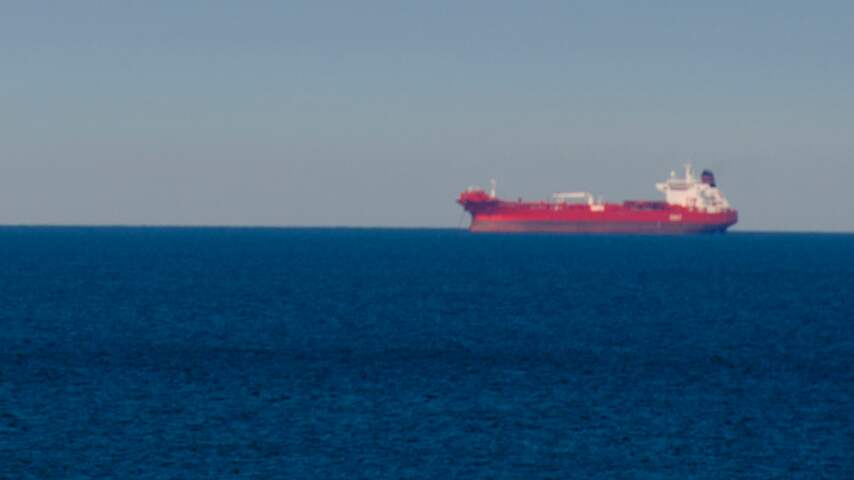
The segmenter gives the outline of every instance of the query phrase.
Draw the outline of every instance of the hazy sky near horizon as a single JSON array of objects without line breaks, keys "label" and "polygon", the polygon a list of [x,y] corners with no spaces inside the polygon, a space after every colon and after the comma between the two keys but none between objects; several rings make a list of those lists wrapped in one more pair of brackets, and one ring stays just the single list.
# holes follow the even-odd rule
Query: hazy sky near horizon
[{"label": "hazy sky near horizon", "polygon": [[537,199],[556,191],[591,190],[610,200],[660,197],[653,185],[686,161],[716,171],[719,185],[739,210],[742,230],[854,230],[854,61],[854,2],[744,1],[577,2],[435,1],[430,2],[212,1],[9,2],[0,8],[0,224],[97,224],[459,226],[463,218],[454,198],[464,187],[497,178],[501,195]]}]

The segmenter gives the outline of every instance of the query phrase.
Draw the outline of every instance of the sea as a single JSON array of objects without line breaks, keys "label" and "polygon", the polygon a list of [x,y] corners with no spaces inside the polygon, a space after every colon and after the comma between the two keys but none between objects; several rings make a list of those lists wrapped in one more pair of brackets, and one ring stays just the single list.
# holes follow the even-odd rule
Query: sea
[{"label": "sea", "polygon": [[0,479],[192,479],[196,478],[393,479],[770,479],[854,479],[854,235],[749,233],[702,236],[592,236],[474,234],[451,229],[139,228],[0,227]]}]

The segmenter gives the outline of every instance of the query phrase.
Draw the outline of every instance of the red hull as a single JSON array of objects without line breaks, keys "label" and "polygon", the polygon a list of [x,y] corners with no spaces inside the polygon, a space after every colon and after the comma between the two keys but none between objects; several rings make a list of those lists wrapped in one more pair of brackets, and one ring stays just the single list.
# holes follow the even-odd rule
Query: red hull
[{"label": "red hull", "polygon": [[573,233],[637,233],[660,234],[721,233],[738,221],[737,212],[733,210],[711,213],[668,204],[661,202],[626,202],[622,204],[607,203],[596,206],[546,202],[508,202],[493,198],[481,192],[465,192],[457,200],[472,216],[470,230],[474,232],[550,232]]}]

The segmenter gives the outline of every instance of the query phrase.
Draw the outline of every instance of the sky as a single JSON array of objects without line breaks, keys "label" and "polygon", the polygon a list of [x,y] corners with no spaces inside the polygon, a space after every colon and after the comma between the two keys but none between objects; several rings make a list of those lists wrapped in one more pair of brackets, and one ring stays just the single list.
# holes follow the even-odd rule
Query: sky
[{"label": "sky", "polygon": [[557,191],[589,190],[610,201],[661,197],[653,185],[686,162],[713,170],[724,192],[740,213],[739,230],[854,231],[854,61],[854,2],[744,1],[687,2],[683,1],[363,1],[105,1],[45,2],[0,2],[0,224],[360,226],[458,227],[467,221],[453,199],[467,186],[497,179],[499,196],[542,199]]}]

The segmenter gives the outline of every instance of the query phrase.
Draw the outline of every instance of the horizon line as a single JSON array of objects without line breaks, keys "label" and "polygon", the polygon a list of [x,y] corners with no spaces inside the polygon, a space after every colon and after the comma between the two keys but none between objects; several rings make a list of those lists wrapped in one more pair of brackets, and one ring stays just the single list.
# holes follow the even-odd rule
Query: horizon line
[{"label": "horizon line", "polygon": [[[285,225],[263,224],[145,224],[117,223],[113,224],[59,223],[30,223],[12,224],[0,223],[0,230],[13,228],[52,229],[70,228],[91,229],[208,229],[236,229],[303,230],[439,230],[468,232],[468,227],[440,226],[404,226],[382,225]],[[725,234],[834,234],[847,235],[854,234],[854,230],[811,230],[737,229],[725,232]]]}]

